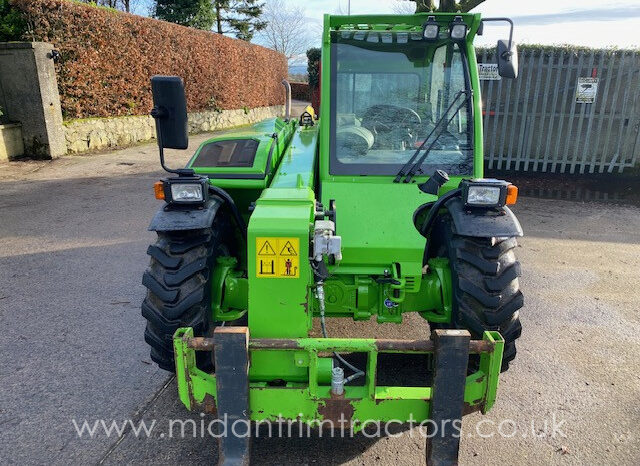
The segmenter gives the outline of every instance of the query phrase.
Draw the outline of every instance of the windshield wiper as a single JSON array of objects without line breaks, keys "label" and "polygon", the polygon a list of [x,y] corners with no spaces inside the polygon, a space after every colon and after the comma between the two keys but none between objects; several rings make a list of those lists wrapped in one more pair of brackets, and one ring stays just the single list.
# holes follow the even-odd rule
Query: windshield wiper
[{"label": "windshield wiper", "polygon": [[[438,120],[429,134],[411,157],[400,170],[393,182],[398,183],[405,176],[404,183],[409,183],[432,149],[438,140],[450,123],[460,110],[468,101],[471,95],[470,91],[460,90],[455,96],[443,114]],[[446,124],[442,125],[449,113],[456,103],[459,97],[464,94],[466,98],[460,103],[451,117],[446,122]],[[439,128],[439,130],[435,137],[426,149],[423,155],[414,163],[419,154],[420,154],[431,137]],[[409,171],[405,171],[410,167]]]}]

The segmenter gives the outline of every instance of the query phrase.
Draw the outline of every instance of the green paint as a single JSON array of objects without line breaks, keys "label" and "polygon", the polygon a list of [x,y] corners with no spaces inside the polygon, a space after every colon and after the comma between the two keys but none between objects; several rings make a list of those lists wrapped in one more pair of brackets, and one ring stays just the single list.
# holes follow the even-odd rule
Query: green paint
[{"label": "green paint", "polygon": [[279,167],[275,174],[270,186],[272,188],[301,188],[305,186],[313,189],[315,186],[314,173],[318,140],[318,126],[306,128],[299,128],[294,134],[288,147],[285,152]]},{"label": "green paint", "polygon": [[[402,285],[380,284],[369,276],[338,273],[325,281],[325,291],[326,315],[330,317],[351,317],[357,320],[368,320],[375,315],[378,322],[402,322],[402,314],[406,312],[420,312],[425,319],[436,322],[449,322],[451,314],[450,296],[445,295],[446,302],[443,302],[442,284],[444,281],[446,291],[451,289],[448,259],[436,258],[429,261],[429,271],[421,277],[400,278],[395,276]],[[319,308],[315,304],[313,310],[314,316],[319,317]]]},{"label": "green paint", "polygon": [[[429,284],[432,285],[428,288],[429,296],[435,304],[430,307],[431,310],[420,312],[421,316],[430,322],[441,323],[447,323],[451,322],[452,308],[452,297],[453,293],[449,263],[448,258],[432,258],[428,263],[430,273],[426,276],[436,276]],[[419,301],[424,303],[428,302],[426,296]]]},{"label": "green paint", "polygon": [[[254,337],[267,338],[300,338],[306,336],[311,326],[311,316],[308,310],[308,299],[309,287],[312,282],[312,274],[307,260],[309,253],[309,227],[314,215],[314,194],[309,186],[298,188],[267,188],[257,201],[248,227],[248,258],[257,257],[256,243],[257,237],[276,237],[299,238],[300,244],[299,256],[301,260],[299,277],[291,279],[273,278],[256,278],[256,260],[248,260],[249,294],[249,326]],[[265,381],[279,379],[290,381],[301,381],[305,379],[307,371],[303,368],[295,366],[292,356],[275,351],[270,353],[255,354],[252,361],[251,372],[252,379]]]},{"label": "green paint", "polygon": [[218,257],[217,263],[212,272],[213,275],[211,283],[212,289],[212,315],[214,321],[230,321],[237,320],[245,314],[248,308],[247,298],[248,294],[248,282],[246,278],[242,278],[242,271],[235,270],[238,264],[237,258],[229,257]]},{"label": "green paint", "polygon": [[[327,375],[330,359],[316,357],[319,352],[333,351],[368,353],[368,372],[373,375],[378,353],[373,339],[332,339],[300,338],[298,350],[250,350],[252,367],[262,353],[286,353],[295,359],[297,365],[308,368],[306,383],[289,383],[283,387],[271,387],[263,382],[250,382],[249,402],[250,418],[257,421],[284,419],[298,419],[304,422],[323,421],[322,409],[331,402],[330,383]],[[351,421],[385,421],[396,420],[402,422],[412,419],[418,422],[429,419],[432,387],[410,387],[376,386],[375,377],[367,376],[364,386],[346,386],[344,398],[353,406],[353,416],[344,418]],[[207,396],[216,397],[215,375],[204,373],[195,366],[195,351],[187,347],[187,340],[194,335],[192,329],[179,329],[174,336],[179,396],[186,408],[194,410],[201,409]],[[479,371],[467,376],[464,400],[469,406],[485,412],[493,405],[496,395],[504,342],[498,332],[485,332],[483,339],[494,344],[493,352],[481,354],[481,362]],[[356,425],[356,432],[363,425]]]},{"label": "green paint", "polygon": [[480,367],[480,371],[487,375],[486,395],[485,393],[482,413],[488,412],[494,405],[496,398],[504,348],[504,339],[497,331],[486,332],[482,338],[495,344],[493,356],[489,357],[486,353],[481,355]]},{"label": "green paint", "polygon": [[[393,183],[393,175],[337,175],[330,172],[331,114],[331,49],[332,31],[371,31],[420,32],[429,13],[403,16],[326,16],[322,39],[322,89],[320,119],[312,127],[300,127],[297,121],[274,119],[226,133],[204,142],[187,166],[192,166],[206,144],[233,139],[254,139],[259,145],[252,167],[196,167],[195,172],[209,175],[211,183],[228,191],[248,221],[247,245],[238,258],[221,257],[212,273],[212,318],[217,321],[234,320],[248,309],[250,338],[286,338],[297,340],[296,350],[250,350],[250,414],[252,420],[276,420],[279,416],[311,422],[323,421],[324,410],[330,402],[330,380],[333,361],[327,354],[333,351],[366,353],[367,359],[364,386],[345,386],[345,396],[356,420],[425,420],[429,418],[432,387],[377,386],[375,378],[378,356],[374,339],[309,338],[314,318],[320,314],[309,260],[317,200],[327,209],[332,199],[337,205],[337,234],[342,237],[342,261],[328,265],[329,277],[325,280],[326,316],[365,320],[375,318],[378,323],[401,323],[405,312],[416,312],[430,322],[451,323],[452,284],[448,258],[431,258],[426,266],[422,263],[426,240],[415,229],[413,215],[421,205],[435,201],[438,196],[421,193],[414,184],[424,182],[429,174],[419,173],[412,183]],[[179,395],[186,408],[195,410],[216,397],[215,375],[202,372],[195,365],[195,353],[186,346],[186,341],[193,333],[191,329],[179,329],[174,337]],[[494,344],[494,351],[480,355],[480,369],[466,378],[465,403],[486,413],[495,402],[503,348],[503,338],[496,332],[485,332],[484,339]],[[299,277],[293,278],[258,277],[257,238],[296,238],[299,242]],[[469,79],[473,94],[473,169],[468,173],[479,178],[483,172],[481,98],[473,40],[480,22],[480,15],[462,14],[469,28],[468,40],[462,46],[468,58]],[[456,188],[464,176],[452,176],[439,195]],[[415,73],[424,72],[432,59],[414,60]],[[446,28],[456,15],[437,13],[436,19]],[[268,385],[277,379],[285,386]],[[447,39],[441,39],[437,45],[447,44]]]},{"label": "green paint", "polygon": [[[196,173],[210,176],[212,183],[225,189],[249,189],[260,190],[266,188],[269,184],[284,152],[289,145],[296,128],[296,121],[286,122],[279,118],[273,118],[245,127],[223,133],[207,140],[201,144],[192,158],[187,164],[188,168],[193,168]],[[259,143],[252,166],[248,167],[233,166],[217,167],[192,167],[199,157],[204,147],[217,142],[250,139]],[[264,179],[241,178],[247,176],[260,176],[264,175]],[[220,176],[233,176],[233,178],[220,178]]]}]

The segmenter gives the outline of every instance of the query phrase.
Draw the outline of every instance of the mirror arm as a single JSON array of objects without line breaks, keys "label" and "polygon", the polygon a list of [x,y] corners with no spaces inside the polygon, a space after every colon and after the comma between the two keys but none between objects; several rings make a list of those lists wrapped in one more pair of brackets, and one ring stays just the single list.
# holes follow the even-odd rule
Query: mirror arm
[{"label": "mirror arm", "polygon": [[[508,22],[510,25],[510,30],[508,46],[508,50],[511,51],[513,38],[514,25],[513,21],[509,18],[505,17],[495,17],[491,18],[483,18],[481,22]],[[511,52],[506,52],[506,56],[502,57],[506,59],[510,59]]]},{"label": "mirror arm", "polygon": [[161,127],[158,123],[158,119],[165,118],[168,114],[167,110],[163,107],[154,107],[150,114],[154,119],[156,123],[156,127],[157,139],[159,151],[159,155],[161,166],[164,170],[170,173],[178,174],[180,176],[194,176],[194,170],[190,169],[179,169],[175,170],[170,168],[165,165],[164,149],[162,139],[162,132]]}]

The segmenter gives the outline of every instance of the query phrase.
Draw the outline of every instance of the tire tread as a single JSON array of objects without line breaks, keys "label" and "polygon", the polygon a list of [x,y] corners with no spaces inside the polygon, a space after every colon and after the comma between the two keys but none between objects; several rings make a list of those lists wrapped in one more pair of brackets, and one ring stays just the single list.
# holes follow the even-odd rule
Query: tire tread
[{"label": "tire tread", "polygon": [[498,330],[505,340],[502,370],[505,371],[516,356],[516,341],[521,335],[522,328],[519,318],[519,310],[524,304],[524,297],[519,288],[519,278],[521,274],[521,267],[514,254],[517,243],[516,237],[500,238],[474,238],[457,235],[454,231],[449,217],[444,215],[432,233],[438,237],[443,237],[442,246],[431,249],[448,255],[451,265],[453,288],[453,324],[458,328],[468,329],[475,338],[479,338],[485,330]]},{"label": "tire tread", "polygon": [[[150,258],[150,264],[143,276],[142,283],[147,289],[147,294],[141,306],[141,314],[147,321],[144,338],[151,348],[150,353],[151,359],[162,369],[175,372],[172,334],[180,327],[193,327],[195,335],[201,336],[209,333],[214,324],[210,319],[210,271],[214,267],[221,235],[215,225],[210,229],[173,232],[158,232],[157,242],[146,250]],[[204,369],[210,369],[212,365],[209,353],[198,352],[197,356],[198,366]]]}]

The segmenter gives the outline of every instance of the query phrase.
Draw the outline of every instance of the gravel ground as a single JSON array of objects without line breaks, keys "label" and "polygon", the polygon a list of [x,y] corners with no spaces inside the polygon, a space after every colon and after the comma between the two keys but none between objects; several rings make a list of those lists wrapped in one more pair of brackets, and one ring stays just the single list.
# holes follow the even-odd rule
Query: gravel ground
[{"label": "gravel ground", "polygon": [[[38,464],[107,463],[209,464],[218,456],[216,442],[209,438],[166,439],[168,420],[189,417],[178,400],[173,378],[151,364],[141,335],[145,326],[138,308],[145,292],[139,280],[147,263],[145,249],[154,236],[145,229],[158,204],[153,197],[151,184],[161,176],[153,144],[84,157],[65,157],[53,162],[0,163],[0,319],[1,323],[0,445],[3,463]],[[640,423],[640,316],[637,311],[640,300],[640,207],[521,198],[515,210],[526,232],[517,251],[523,267],[522,287],[527,300],[521,315],[524,328],[517,360],[501,378],[498,401],[488,416],[470,415],[464,420],[461,464],[472,465],[498,461],[503,464],[640,464],[640,441],[637,427]],[[317,464],[424,463],[424,442],[415,428],[396,438],[371,439],[361,434],[352,439],[256,439],[251,456],[256,464]],[[134,417],[157,422],[152,438],[137,438],[133,433],[77,437],[72,420],[122,420]],[[402,326],[384,325],[378,335],[399,337],[424,334],[427,326],[415,315]],[[342,321],[330,324],[333,335],[368,334],[373,326]],[[177,165],[187,156],[173,153],[167,158]],[[562,432],[552,436],[553,417]],[[193,146],[207,136],[192,137]]]}]

